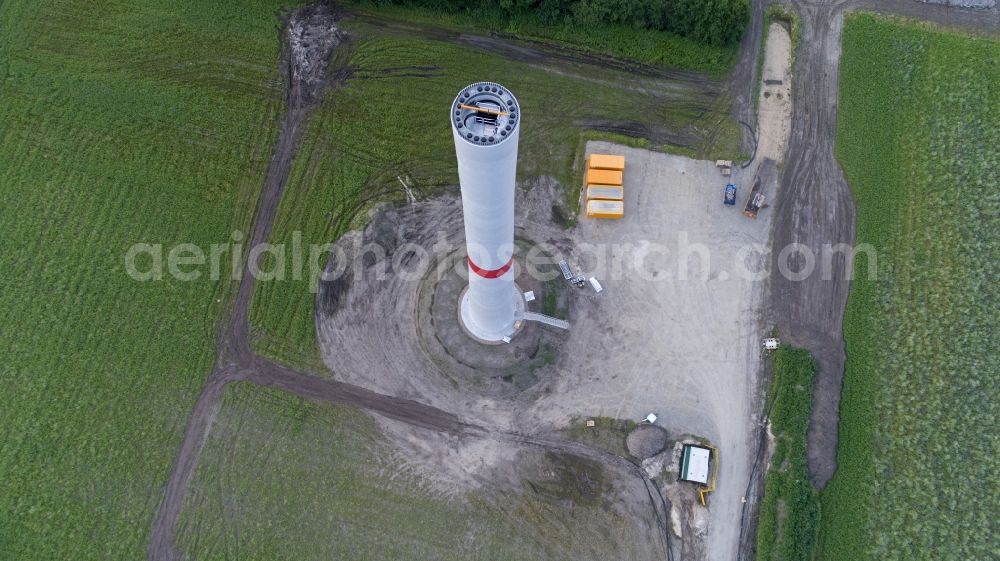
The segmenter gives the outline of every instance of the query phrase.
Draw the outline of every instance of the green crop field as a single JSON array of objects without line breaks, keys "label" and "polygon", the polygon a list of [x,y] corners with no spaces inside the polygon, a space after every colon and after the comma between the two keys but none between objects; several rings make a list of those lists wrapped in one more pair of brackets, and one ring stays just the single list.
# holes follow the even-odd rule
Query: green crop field
[{"label": "green crop field", "polygon": [[756,557],[757,561],[810,561],[814,550],[819,512],[817,496],[809,480],[806,458],[806,435],[811,411],[815,365],[807,350],[782,347],[773,354],[772,379],[768,405],[771,432],[775,441],[775,448],[766,480],[757,534]]},{"label": "green crop field", "polygon": [[[303,245],[332,242],[352,226],[355,212],[381,200],[406,200],[397,176],[404,176],[423,196],[458,182],[452,135],[440,108],[448,106],[460,88],[475,80],[490,79],[508,86],[518,97],[524,116],[519,149],[519,179],[545,175],[557,178],[568,189],[566,198],[572,213],[577,210],[580,179],[574,166],[585,138],[605,138],[708,157],[737,154],[739,135],[738,125],[728,117],[728,97],[708,98],[696,86],[684,85],[680,90],[653,79],[608,68],[528,64],[440,39],[427,39],[418,27],[377,26],[365,21],[345,20],[342,25],[352,35],[351,78],[327,97],[310,122],[299,151],[279,211],[271,241],[291,246],[293,233],[301,232]],[[290,271],[283,282],[258,283],[251,314],[257,352],[319,371],[313,320],[313,295],[308,277],[294,282]],[[594,132],[586,124],[599,121],[641,123],[651,129],[652,141]],[[674,146],[656,130],[684,131],[688,126],[707,132],[706,139],[691,146]]]},{"label": "green crop field", "polygon": [[132,560],[145,558],[147,534],[190,410],[212,363],[214,330],[229,284],[210,280],[136,282],[126,275],[123,258],[131,244],[224,243],[234,229],[246,229],[269,156],[282,96],[278,73],[277,2],[102,2],[100,8],[89,0],[0,2],[0,243],[4,261],[0,271],[0,511],[0,559]]},{"label": "green crop field", "polygon": [[826,561],[996,560],[1000,493],[1000,438],[997,434],[1000,387],[1000,282],[1000,196],[996,180],[1000,162],[1000,43],[868,15],[852,15],[844,25],[837,153],[857,202],[857,238],[878,248],[877,280],[868,279],[872,267],[862,258],[856,269],[845,318],[847,357],[837,474],[821,498],[820,558]]},{"label": "green crop field", "polygon": [[241,383],[227,387],[219,415],[203,452],[186,501],[178,532],[178,546],[190,559],[228,559],[250,560],[293,559],[300,561],[339,559],[393,560],[406,559],[468,560],[589,559],[634,559],[636,541],[644,539],[606,503],[566,505],[566,497],[546,497],[545,483],[535,483],[535,493],[489,497],[496,489],[488,482],[473,498],[462,493],[446,494],[432,488],[383,439],[371,418],[353,409],[313,404],[281,392]]}]

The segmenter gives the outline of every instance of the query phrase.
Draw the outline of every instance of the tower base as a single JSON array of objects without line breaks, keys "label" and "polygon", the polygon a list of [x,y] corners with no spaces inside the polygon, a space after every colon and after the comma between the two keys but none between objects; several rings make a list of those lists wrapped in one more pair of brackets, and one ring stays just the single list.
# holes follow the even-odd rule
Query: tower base
[{"label": "tower base", "polygon": [[495,345],[505,343],[504,338],[512,338],[523,328],[524,324],[525,301],[521,290],[516,283],[512,283],[511,302],[513,322],[499,331],[491,331],[483,328],[475,323],[472,319],[470,311],[468,285],[464,288],[459,298],[458,315],[459,322],[463,330],[469,336],[482,344]]}]

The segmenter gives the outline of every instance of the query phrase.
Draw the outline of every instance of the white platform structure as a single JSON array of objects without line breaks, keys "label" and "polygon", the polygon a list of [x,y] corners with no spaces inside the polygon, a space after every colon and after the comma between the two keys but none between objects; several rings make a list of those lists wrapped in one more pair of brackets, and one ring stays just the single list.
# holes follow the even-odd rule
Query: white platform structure
[{"label": "white platform structure", "polygon": [[522,293],[515,284],[513,267],[515,182],[520,118],[520,108],[513,94],[495,82],[479,82],[466,87],[458,93],[451,107],[451,119],[460,179],[469,270],[469,285],[460,298],[459,316],[466,331],[477,340],[486,343],[499,343],[509,339],[519,328],[524,316],[525,303]]}]

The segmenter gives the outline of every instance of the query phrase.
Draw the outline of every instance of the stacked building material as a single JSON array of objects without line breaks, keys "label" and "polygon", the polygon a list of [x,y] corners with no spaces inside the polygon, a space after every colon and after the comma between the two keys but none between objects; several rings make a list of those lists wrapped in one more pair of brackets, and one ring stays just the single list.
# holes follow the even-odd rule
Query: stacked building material
[{"label": "stacked building material", "polygon": [[592,154],[587,161],[587,168],[584,179],[584,190],[587,216],[593,218],[602,218],[619,219],[623,217],[624,211],[624,201],[623,178],[625,160],[623,155]]}]

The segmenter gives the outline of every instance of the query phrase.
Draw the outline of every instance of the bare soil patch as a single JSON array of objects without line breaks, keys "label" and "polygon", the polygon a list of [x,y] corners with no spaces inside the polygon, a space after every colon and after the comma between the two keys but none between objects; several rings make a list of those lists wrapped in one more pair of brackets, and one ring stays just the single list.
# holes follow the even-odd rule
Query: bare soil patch
[{"label": "bare soil patch", "polygon": [[[404,279],[403,269],[379,268],[378,260],[357,259],[365,242],[380,239],[389,261],[402,240],[430,248],[434,243],[446,249],[446,255],[462,249],[460,201],[451,196],[379,211],[364,232],[352,232],[337,243],[344,250],[341,263],[330,262],[331,269],[353,269],[352,279],[321,288],[317,328],[325,361],[338,379],[379,392],[427,403],[456,415],[465,422],[515,432],[551,431],[585,415],[639,419],[652,410],[662,414],[673,432],[704,434],[721,447],[724,456],[715,506],[699,522],[705,530],[715,528],[706,553],[713,558],[731,557],[738,541],[739,497],[748,477],[754,416],[764,283],[742,280],[735,267],[767,268],[763,258],[738,257],[739,248],[748,243],[766,244],[771,216],[766,209],[757,221],[749,220],[720,200],[725,182],[713,163],[594,142],[589,149],[625,153],[629,168],[626,174],[626,219],[612,223],[584,219],[574,231],[559,230],[552,221],[552,209],[561,196],[558,184],[544,179],[528,183],[518,201],[518,232],[523,238],[550,244],[552,255],[563,254],[605,284],[604,293],[568,288],[564,299],[571,328],[561,339],[550,362],[537,367],[532,381],[519,391],[471,366],[474,360],[445,360],[427,351],[426,322],[418,321],[422,279]],[[477,465],[486,468],[485,474],[505,463],[495,448],[451,442],[427,445],[403,427],[393,438],[414,449],[413,462],[430,477],[450,470],[441,459],[472,454],[461,464],[474,470],[458,481],[478,482]],[[707,247],[712,257],[705,263],[679,263],[676,252],[679,235]],[[617,273],[609,260],[582,248],[605,247],[613,261],[627,264],[642,261],[642,270]],[[667,254],[647,251],[656,243],[671,249]],[[692,278],[677,278],[681,269]]]},{"label": "bare soil patch", "polygon": [[758,102],[758,140],[756,152],[756,158],[769,158],[779,162],[783,162],[791,124],[792,94],[791,75],[791,38],[785,26],[778,22],[773,22],[769,28],[762,75],[762,85]]}]

